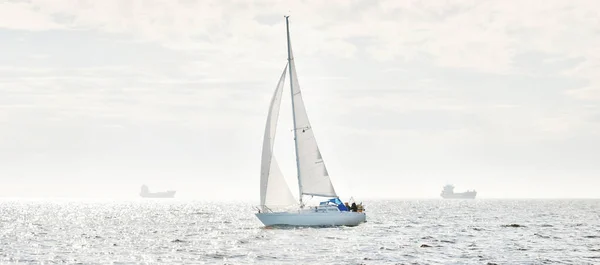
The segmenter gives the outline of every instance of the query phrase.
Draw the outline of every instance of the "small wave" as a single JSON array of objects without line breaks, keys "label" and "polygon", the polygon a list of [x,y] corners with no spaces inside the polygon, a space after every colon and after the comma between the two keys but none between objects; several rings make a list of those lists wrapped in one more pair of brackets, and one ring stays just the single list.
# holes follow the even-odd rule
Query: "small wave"
[{"label": "small wave", "polygon": [[600,238],[600,235],[589,235],[587,236],[582,236],[585,238]]},{"label": "small wave", "polygon": [[399,249],[397,248],[391,248],[382,246],[378,249],[383,250],[393,251]]},{"label": "small wave", "polygon": [[177,243],[186,242],[186,241],[178,239],[173,240],[170,242],[174,243]]},{"label": "small wave", "polygon": [[213,253],[215,254],[210,254],[206,256],[216,259],[222,259],[227,257],[227,255],[219,253]]},{"label": "small wave", "polygon": [[265,259],[263,260],[277,259],[277,257],[275,256],[259,255],[257,257],[258,260],[262,260]]},{"label": "small wave", "polygon": [[516,224],[512,223],[514,224],[504,225],[501,226],[503,227],[512,227],[514,228],[525,227],[524,225]]}]

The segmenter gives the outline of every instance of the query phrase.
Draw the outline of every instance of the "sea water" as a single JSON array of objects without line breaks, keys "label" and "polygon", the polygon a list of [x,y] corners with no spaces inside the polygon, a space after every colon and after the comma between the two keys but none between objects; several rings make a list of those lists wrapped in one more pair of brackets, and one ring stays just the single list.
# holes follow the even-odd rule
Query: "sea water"
[{"label": "sea water", "polygon": [[170,200],[93,201],[87,200],[32,200],[0,199],[0,264],[20,263],[25,264],[278,264],[600,264],[600,200],[445,200],[439,199],[425,200],[365,201],[367,222],[355,227],[305,228],[264,228],[254,215],[252,204]]}]

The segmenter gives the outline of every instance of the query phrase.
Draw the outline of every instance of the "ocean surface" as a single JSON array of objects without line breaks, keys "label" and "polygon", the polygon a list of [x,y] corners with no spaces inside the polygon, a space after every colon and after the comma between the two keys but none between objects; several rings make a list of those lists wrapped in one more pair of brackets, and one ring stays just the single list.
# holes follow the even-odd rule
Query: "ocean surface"
[{"label": "ocean surface", "polygon": [[317,228],[264,228],[255,216],[252,204],[167,200],[89,201],[61,200],[56,201],[3,199],[0,202],[0,264],[219,264],[600,264],[600,200],[421,200],[365,201],[368,222],[356,227]]}]

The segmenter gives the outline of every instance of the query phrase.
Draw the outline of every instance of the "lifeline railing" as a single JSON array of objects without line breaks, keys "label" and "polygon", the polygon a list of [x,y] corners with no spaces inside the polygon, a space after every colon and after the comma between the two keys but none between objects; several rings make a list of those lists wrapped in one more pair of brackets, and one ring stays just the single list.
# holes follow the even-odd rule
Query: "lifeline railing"
[{"label": "lifeline railing", "polygon": [[[265,205],[260,205],[258,206],[254,206],[254,207],[259,213],[264,212],[268,213],[273,212],[270,208]],[[264,211],[262,210],[261,209],[261,208],[265,210]]]}]

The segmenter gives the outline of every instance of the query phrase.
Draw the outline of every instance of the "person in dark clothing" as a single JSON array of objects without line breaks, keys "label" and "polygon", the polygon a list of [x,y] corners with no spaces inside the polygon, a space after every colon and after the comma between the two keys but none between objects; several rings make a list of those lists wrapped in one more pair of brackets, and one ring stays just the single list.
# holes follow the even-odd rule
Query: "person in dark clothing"
[{"label": "person in dark clothing", "polygon": [[355,202],[353,202],[350,208],[352,212],[357,212],[357,206]]}]

